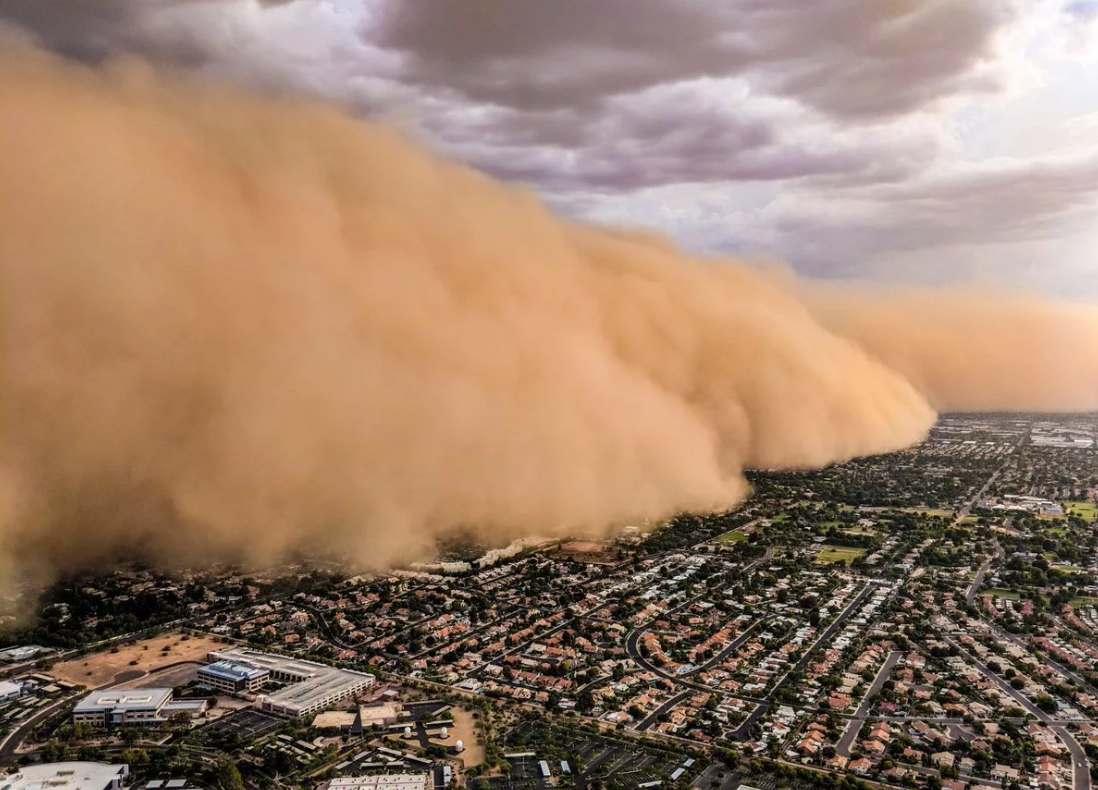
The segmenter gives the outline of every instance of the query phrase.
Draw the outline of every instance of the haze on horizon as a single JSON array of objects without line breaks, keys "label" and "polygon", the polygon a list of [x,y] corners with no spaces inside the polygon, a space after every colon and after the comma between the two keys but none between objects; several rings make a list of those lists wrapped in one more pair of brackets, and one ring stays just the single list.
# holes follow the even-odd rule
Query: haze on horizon
[{"label": "haze on horizon", "polygon": [[[1098,309],[1086,304],[965,283],[942,289],[815,281],[782,266],[692,255],[653,233],[563,221],[529,190],[507,186],[328,103],[302,98],[263,64],[248,78],[215,79],[200,39],[175,39],[154,20],[236,13],[241,3],[158,2],[139,12],[126,0],[60,4],[69,17],[13,0],[0,0],[0,17],[21,23],[5,40],[0,79],[0,579],[6,562],[44,571],[86,567],[127,548],[162,562],[275,557],[292,549],[330,548],[374,568],[422,555],[455,526],[477,530],[491,540],[574,531],[733,506],[747,494],[744,468],[810,468],[918,442],[941,410],[1090,410],[1098,408]],[[444,35],[409,5],[391,30],[424,23],[400,40],[445,50],[438,63],[463,63],[496,39]],[[697,128],[686,119],[681,126],[649,128],[653,147],[622,145],[622,171],[648,172],[666,162],[659,146]],[[895,3],[895,14],[943,13],[956,3]],[[478,5],[510,26],[533,6]],[[937,197],[910,201],[914,235]],[[162,71],[157,60],[198,67],[198,76]],[[117,49],[136,51],[155,61],[102,59]],[[28,47],[28,32],[66,57]],[[616,71],[626,91],[642,66]],[[70,25],[99,34],[76,46]],[[248,13],[286,14],[303,0]],[[488,88],[475,80],[462,88],[471,96]],[[551,71],[560,90],[573,83]],[[562,208],[549,184],[549,207]]]}]

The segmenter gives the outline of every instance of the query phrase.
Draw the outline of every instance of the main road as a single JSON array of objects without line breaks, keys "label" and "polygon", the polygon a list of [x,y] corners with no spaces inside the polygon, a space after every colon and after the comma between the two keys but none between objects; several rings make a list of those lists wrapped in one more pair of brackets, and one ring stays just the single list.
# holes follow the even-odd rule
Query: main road
[{"label": "main road", "polygon": [[988,571],[995,562],[1002,558],[1003,554],[1001,546],[995,541],[993,553],[980,567],[975,577],[966,594],[966,602],[969,606],[973,605],[980,588]]}]

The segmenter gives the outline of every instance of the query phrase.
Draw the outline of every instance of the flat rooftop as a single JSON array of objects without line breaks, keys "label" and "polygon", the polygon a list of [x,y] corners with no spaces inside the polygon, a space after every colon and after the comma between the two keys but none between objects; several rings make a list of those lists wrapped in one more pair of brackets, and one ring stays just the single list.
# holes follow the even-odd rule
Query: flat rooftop
[{"label": "flat rooftop", "polygon": [[216,663],[242,664],[256,668],[264,669],[274,673],[295,676],[302,680],[314,678],[332,671],[340,671],[319,663],[297,658],[278,655],[242,647],[236,647],[209,653]]},{"label": "flat rooftop", "polygon": [[86,762],[62,762],[22,767],[18,772],[5,776],[0,776],[0,790],[103,790],[115,782],[121,783],[121,779],[128,774],[127,765]]},{"label": "flat rooftop", "polygon": [[112,710],[120,711],[156,709],[167,703],[171,697],[173,692],[172,688],[144,688],[146,689],[94,691],[79,702],[73,711],[79,713]]},{"label": "flat rooftop", "polygon": [[209,665],[200,667],[198,671],[200,675],[209,675],[233,682],[258,678],[268,674],[269,670],[228,660],[221,660]]},{"label": "flat rooftop", "polygon": [[240,647],[209,653],[211,658],[246,664],[267,670],[276,676],[287,676],[295,682],[285,688],[267,696],[268,702],[278,705],[291,705],[300,708],[307,708],[367,680],[372,683],[374,679],[372,675],[333,667],[307,660],[277,655]]},{"label": "flat rooftop", "polygon": [[328,786],[329,790],[422,790],[427,786],[433,787],[433,777],[428,773],[406,773],[404,774],[391,774],[336,778],[331,780]]}]

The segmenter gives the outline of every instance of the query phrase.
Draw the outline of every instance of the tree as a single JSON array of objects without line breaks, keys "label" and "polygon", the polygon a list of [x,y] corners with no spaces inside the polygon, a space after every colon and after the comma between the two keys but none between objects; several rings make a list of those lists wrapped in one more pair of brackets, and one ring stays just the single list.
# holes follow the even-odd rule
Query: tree
[{"label": "tree", "polygon": [[244,786],[240,772],[236,765],[229,758],[221,758],[218,761],[215,783],[220,790],[244,790]]},{"label": "tree", "polygon": [[120,755],[121,761],[132,766],[140,766],[149,763],[149,756],[146,750],[129,748],[122,751]]}]

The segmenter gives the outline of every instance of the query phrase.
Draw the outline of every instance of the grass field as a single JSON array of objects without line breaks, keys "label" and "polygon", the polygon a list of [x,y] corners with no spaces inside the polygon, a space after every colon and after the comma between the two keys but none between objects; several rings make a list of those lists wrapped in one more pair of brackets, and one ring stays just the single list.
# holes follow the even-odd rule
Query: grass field
[{"label": "grass field", "polygon": [[1098,515],[1098,504],[1090,501],[1072,501],[1064,503],[1065,513],[1072,513],[1086,520],[1094,521]]},{"label": "grass field", "polygon": [[1021,600],[1022,596],[1015,592],[1004,588],[989,588],[986,592],[994,597],[1010,600]]},{"label": "grass field", "polygon": [[825,544],[821,548],[814,561],[819,564],[830,564],[839,561],[843,561],[849,564],[854,559],[865,555],[867,550],[864,548],[837,546]]},{"label": "grass field", "polygon": [[854,526],[856,527],[848,527],[842,530],[842,533],[854,535],[875,535],[877,534],[876,530],[868,528]]},{"label": "grass field", "polygon": [[747,540],[747,535],[737,529],[735,529],[721,535],[716,538],[716,542],[724,544],[743,542]]},{"label": "grass field", "polygon": [[953,511],[934,508],[905,508],[905,512],[910,512],[919,513],[928,516],[935,516],[945,518],[953,518]]},{"label": "grass field", "polygon": [[97,688],[114,681],[117,675],[130,672],[147,672],[167,665],[187,661],[204,661],[209,650],[223,649],[224,645],[202,637],[191,636],[185,641],[176,633],[118,647],[118,652],[104,651],[57,664],[48,672],[54,677],[91,688]]}]

